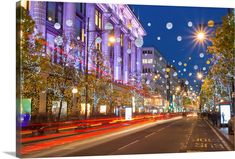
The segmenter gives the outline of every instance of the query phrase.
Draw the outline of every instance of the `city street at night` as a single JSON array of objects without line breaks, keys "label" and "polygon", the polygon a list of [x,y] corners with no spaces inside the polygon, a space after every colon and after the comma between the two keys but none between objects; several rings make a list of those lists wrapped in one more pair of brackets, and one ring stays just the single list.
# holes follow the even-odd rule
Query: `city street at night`
[{"label": "city street at night", "polygon": [[235,69],[234,60],[234,18],[235,10],[231,8],[217,8],[124,4],[69,2],[62,2],[30,1],[24,0],[17,3],[16,12],[17,43],[16,92],[16,140],[18,157],[42,157],[83,156],[174,153],[215,152],[234,151],[235,87],[234,73]]}]

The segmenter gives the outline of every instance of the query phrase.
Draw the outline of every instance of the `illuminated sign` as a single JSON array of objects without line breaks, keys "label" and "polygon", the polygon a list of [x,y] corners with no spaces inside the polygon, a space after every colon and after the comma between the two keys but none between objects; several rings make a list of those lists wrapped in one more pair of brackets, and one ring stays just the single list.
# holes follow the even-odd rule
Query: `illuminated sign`
[{"label": "illuminated sign", "polygon": [[230,115],[231,110],[230,105],[220,105],[220,110],[221,124],[228,124],[228,121],[231,117],[231,113]]},{"label": "illuminated sign", "polygon": [[106,114],[106,105],[101,105],[100,108],[100,113]]},{"label": "illuminated sign", "polygon": [[125,111],[125,120],[132,120],[132,108],[127,108],[126,106]]}]

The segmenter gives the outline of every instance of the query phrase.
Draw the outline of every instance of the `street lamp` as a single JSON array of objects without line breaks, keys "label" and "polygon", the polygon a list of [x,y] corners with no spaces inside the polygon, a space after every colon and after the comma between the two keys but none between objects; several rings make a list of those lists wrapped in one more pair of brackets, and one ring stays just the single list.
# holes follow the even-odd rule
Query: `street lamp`
[{"label": "street lamp", "polygon": [[203,74],[200,72],[197,73],[197,78],[200,79],[204,78],[203,77]]},{"label": "street lamp", "polygon": [[114,36],[110,36],[108,39],[108,41],[112,44],[116,42],[116,38]]},{"label": "street lamp", "polygon": [[197,34],[197,38],[200,42],[201,41],[205,40],[205,33],[203,32],[198,32]]},{"label": "street lamp", "polygon": [[79,93],[78,92],[77,88],[73,88],[72,91],[73,94]]}]

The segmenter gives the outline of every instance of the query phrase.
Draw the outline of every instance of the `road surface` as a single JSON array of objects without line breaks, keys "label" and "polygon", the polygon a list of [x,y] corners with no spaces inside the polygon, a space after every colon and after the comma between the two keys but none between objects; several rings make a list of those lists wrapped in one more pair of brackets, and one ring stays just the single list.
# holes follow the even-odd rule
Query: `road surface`
[{"label": "road surface", "polygon": [[75,144],[64,145],[62,149],[53,152],[50,148],[47,153],[41,153],[42,156],[48,156],[52,157],[59,156],[82,156],[101,155],[144,154],[168,153],[189,152],[193,152],[224,151],[233,150],[217,133],[213,128],[206,120],[195,118],[184,118],[176,120],[172,120],[168,122],[164,123],[157,124],[147,128],[144,128],[136,132],[132,133],[119,137],[114,138],[110,137],[109,141],[98,144],[95,142],[91,143],[86,148],[82,148]]}]

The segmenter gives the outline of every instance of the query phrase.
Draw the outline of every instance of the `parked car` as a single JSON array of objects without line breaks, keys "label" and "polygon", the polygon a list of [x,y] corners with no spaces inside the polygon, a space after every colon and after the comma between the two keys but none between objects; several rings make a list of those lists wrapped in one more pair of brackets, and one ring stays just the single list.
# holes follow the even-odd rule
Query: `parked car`
[{"label": "parked car", "polygon": [[228,124],[228,132],[230,135],[234,134],[234,125],[235,123],[234,122],[235,118],[234,120],[235,116],[233,116],[229,119]]}]

